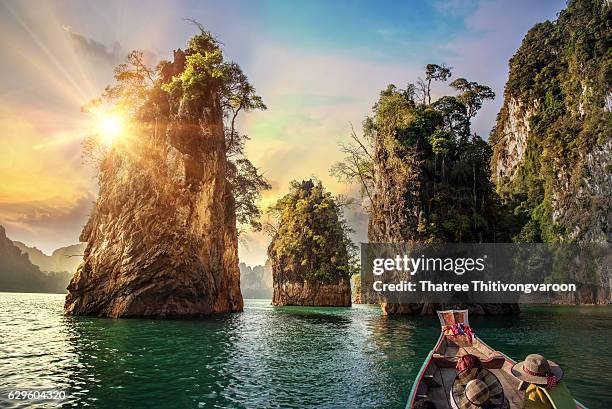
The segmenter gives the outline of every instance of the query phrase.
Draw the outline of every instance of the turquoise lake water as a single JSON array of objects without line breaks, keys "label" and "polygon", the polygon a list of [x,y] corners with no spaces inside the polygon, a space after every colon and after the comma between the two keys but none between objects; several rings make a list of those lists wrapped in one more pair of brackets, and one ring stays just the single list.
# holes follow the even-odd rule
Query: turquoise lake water
[{"label": "turquoise lake water", "polygon": [[[199,321],[120,320],[62,316],[63,295],[0,293],[0,407],[179,408],[218,407],[403,408],[415,376],[439,334],[438,320],[433,317],[382,317],[377,307],[357,305],[352,308],[271,307],[268,300],[245,300],[245,312]],[[612,307],[528,307],[518,317],[470,318],[478,335],[495,348],[516,359],[538,351],[559,362],[565,370],[567,384],[576,397],[592,409],[612,408],[612,324]],[[69,396],[60,404],[7,401],[7,392],[16,389],[66,389]]]}]

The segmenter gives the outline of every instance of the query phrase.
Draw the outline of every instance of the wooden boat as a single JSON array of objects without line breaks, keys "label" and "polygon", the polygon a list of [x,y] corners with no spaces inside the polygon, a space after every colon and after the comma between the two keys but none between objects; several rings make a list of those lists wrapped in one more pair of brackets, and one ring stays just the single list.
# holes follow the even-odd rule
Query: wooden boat
[{"label": "wooden boat", "polygon": [[[471,332],[471,327],[469,327],[468,310],[437,311],[442,327],[440,336],[434,348],[429,353],[416,377],[407,402],[406,409],[411,409],[416,401],[422,399],[427,399],[433,402],[437,409],[453,409],[451,402],[450,392],[457,372],[455,366],[458,359],[465,354],[472,354],[478,356],[485,367],[495,374],[503,386],[504,394],[510,409],[523,409],[524,390],[529,386],[511,374],[511,368],[516,362],[504,354],[492,348]],[[463,335],[453,334],[452,325],[461,324],[467,329]],[[576,409],[588,409],[583,405],[576,401]]]}]

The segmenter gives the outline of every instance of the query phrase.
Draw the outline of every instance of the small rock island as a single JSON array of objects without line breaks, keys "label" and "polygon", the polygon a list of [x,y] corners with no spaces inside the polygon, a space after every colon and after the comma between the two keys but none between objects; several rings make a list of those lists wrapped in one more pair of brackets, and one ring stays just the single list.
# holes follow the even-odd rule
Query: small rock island
[{"label": "small rock island", "polygon": [[273,305],[330,306],[351,306],[351,295],[350,276],[354,269],[354,246],[349,238],[341,207],[331,194],[324,189],[320,181],[311,180],[292,182],[290,192],[278,201],[269,211],[278,220],[278,225],[274,227],[273,238],[268,248],[268,255],[273,269]]}]

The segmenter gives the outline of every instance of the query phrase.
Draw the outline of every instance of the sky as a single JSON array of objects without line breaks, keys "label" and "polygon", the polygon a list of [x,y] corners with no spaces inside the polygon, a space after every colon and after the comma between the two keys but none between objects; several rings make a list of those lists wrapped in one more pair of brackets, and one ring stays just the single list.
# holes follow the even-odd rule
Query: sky
[{"label": "sky", "polygon": [[[357,187],[343,185],[329,175],[329,167],[342,158],[337,144],[347,140],[352,123],[358,132],[381,90],[392,82],[400,88],[422,76],[426,63],[445,63],[453,68],[453,78],[463,77],[490,86],[498,97],[487,103],[474,120],[472,130],[486,139],[503,102],[503,88],[508,76],[508,60],[520,45],[524,35],[535,23],[554,19],[566,3],[562,0],[528,0],[370,1],[80,1],[0,0],[0,221],[11,239],[22,241],[49,253],[58,247],[76,243],[96,197],[97,185],[95,170],[81,159],[81,141],[96,126],[90,116],[80,112],[80,107],[112,83],[113,70],[133,48],[143,50],[151,63],[170,58],[174,49],[182,48],[197,29],[183,19],[195,19],[222,41],[225,57],[238,62],[268,106],[268,111],[248,113],[240,118],[239,129],[251,137],[246,148],[248,156],[270,181],[274,189],[264,193],[261,205],[266,208],[286,192],[291,180],[317,176],[333,194],[356,195]],[[270,238],[261,233],[246,233],[240,238],[239,259],[250,265],[264,264]],[[366,240],[367,217],[358,206],[345,211],[357,242]],[[449,91],[444,85],[434,89],[434,96]]]}]

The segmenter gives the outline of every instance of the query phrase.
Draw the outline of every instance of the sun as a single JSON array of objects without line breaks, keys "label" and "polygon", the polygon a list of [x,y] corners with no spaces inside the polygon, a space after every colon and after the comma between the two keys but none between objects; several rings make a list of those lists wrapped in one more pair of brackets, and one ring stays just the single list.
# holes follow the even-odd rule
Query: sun
[{"label": "sun", "polygon": [[110,148],[116,140],[123,133],[124,127],[124,122],[122,117],[115,113],[109,114],[101,115],[99,119],[98,126],[98,132],[102,143]]}]

